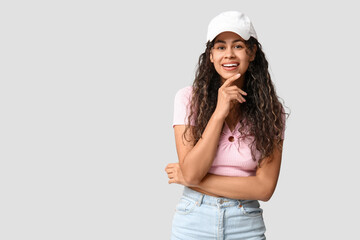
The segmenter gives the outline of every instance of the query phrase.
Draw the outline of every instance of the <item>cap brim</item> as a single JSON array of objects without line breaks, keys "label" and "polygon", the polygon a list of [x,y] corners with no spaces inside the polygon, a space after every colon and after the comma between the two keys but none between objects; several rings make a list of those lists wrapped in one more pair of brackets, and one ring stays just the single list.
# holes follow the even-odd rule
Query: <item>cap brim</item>
[{"label": "cap brim", "polygon": [[209,33],[208,32],[207,41],[212,41],[220,34],[224,32],[232,32],[237,34],[242,38],[245,40],[249,40],[249,39],[251,36],[245,31],[241,29],[232,27],[234,28],[224,28],[216,29],[216,31],[211,31],[213,32]]}]

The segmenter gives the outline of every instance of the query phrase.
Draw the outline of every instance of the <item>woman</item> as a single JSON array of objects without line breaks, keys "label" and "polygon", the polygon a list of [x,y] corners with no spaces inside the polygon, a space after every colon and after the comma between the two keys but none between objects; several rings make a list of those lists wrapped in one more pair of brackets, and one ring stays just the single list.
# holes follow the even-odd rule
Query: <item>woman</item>
[{"label": "woman", "polygon": [[282,105],[279,101],[268,70],[268,64],[252,24],[248,17],[240,12],[232,11],[222,13],[214,18],[209,24],[208,29],[206,50],[201,56],[193,85],[179,90],[175,97],[174,121],[173,125],[179,162],[168,164],[166,170],[170,182],[184,185],[184,191],[174,215],[171,239],[193,240],[208,239],[265,239],[265,226],[258,200],[269,201],[276,187],[280,169],[285,125],[285,113]]}]

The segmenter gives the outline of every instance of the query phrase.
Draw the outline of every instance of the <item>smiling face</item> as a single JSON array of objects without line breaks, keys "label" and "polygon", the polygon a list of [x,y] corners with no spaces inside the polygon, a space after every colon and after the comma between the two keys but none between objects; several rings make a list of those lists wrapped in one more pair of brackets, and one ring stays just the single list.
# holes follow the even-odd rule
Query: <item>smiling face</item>
[{"label": "smiling face", "polygon": [[211,61],[214,65],[215,69],[220,76],[223,83],[227,79],[238,73],[242,74],[241,75],[241,79],[244,79],[244,75],[248,68],[250,62],[254,60],[255,56],[256,49],[253,51],[248,51],[251,50],[247,48],[244,40],[238,35],[232,32],[223,32],[216,37],[214,41],[214,45],[211,51],[210,58]]}]

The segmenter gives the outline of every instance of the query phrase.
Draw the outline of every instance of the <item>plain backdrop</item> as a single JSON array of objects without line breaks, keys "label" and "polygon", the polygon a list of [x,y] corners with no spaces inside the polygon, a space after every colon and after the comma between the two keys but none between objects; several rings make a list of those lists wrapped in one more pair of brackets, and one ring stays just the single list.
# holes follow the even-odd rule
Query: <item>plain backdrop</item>
[{"label": "plain backdrop", "polygon": [[358,236],[359,190],[356,186],[359,181],[359,112],[358,108],[359,76],[359,16],[355,1],[155,1],[82,1],[78,0],[48,1],[13,1],[0,2],[0,240],[97,239],[169,239],[173,214],[182,190],[181,185],[169,185],[164,168],[168,163],[177,161],[172,124],[174,95],[178,89],[192,84],[198,58],[205,48],[207,24],[216,15],[225,10],[236,10],[244,12],[251,18],[270,64],[270,70],[277,92],[291,112],[287,124],[282,166],[277,188],[270,202],[261,202],[264,213],[268,239],[354,239]]}]

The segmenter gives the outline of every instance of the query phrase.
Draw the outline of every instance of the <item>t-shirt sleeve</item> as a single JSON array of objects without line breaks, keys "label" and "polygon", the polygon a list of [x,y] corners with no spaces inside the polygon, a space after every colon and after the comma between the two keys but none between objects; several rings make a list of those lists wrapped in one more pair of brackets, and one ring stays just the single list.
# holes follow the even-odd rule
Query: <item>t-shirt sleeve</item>
[{"label": "t-shirt sleeve", "polygon": [[[175,96],[174,103],[173,128],[176,125],[186,125],[188,122],[188,117],[190,113],[190,105],[192,94],[192,88],[193,87],[189,86],[178,90],[178,91]],[[194,126],[195,124],[194,118],[192,118],[190,122],[190,125]]]}]

